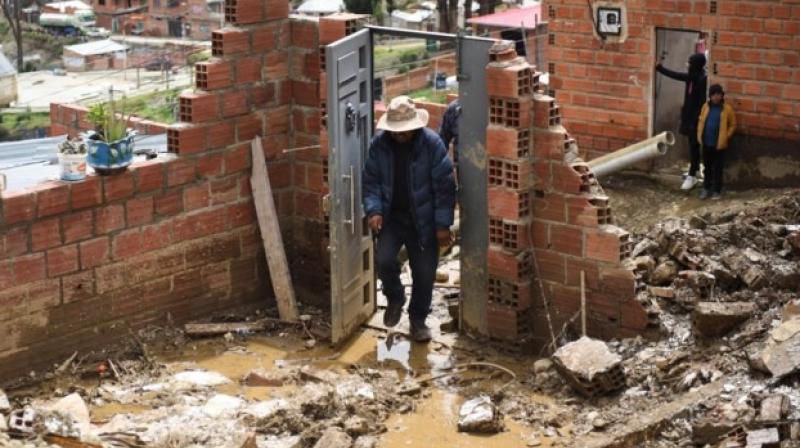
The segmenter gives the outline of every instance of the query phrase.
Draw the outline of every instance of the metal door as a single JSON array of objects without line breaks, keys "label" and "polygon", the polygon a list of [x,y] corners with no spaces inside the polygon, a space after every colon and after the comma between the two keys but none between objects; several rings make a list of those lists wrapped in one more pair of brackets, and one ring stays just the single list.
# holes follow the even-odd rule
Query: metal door
[{"label": "metal door", "polygon": [[372,239],[364,217],[361,198],[361,173],[365,162],[372,131],[372,84],[371,63],[372,51],[369,30],[365,29],[326,47],[328,93],[327,106],[329,142],[330,230],[332,343],[339,343],[350,335],[373,314],[375,307],[375,288]]}]

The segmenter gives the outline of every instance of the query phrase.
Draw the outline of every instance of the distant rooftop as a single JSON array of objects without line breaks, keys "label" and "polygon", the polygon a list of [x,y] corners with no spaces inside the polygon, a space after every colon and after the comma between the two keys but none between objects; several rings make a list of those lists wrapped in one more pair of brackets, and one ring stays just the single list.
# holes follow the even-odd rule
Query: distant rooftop
[{"label": "distant rooftop", "polygon": [[128,46],[117,43],[111,40],[100,40],[77,45],[65,46],[64,49],[85,56],[118,52],[127,50]]},{"label": "distant rooftop", "polygon": [[396,10],[392,11],[391,16],[397,19],[402,20],[409,23],[420,23],[432,16],[433,12],[429,10],[420,9],[412,11],[408,11]]},{"label": "distant rooftop", "polygon": [[338,12],[342,12],[346,10],[345,5],[343,0],[307,0],[300,5],[296,10],[298,13],[313,14],[325,14]]},{"label": "distant rooftop", "polygon": [[79,0],[69,0],[65,1],[55,2],[45,4],[45,6],[56,9],[60,10],[61,12],[65,12],[69,9],[79,9],[90,10],[93,8],[88,4]]},{"label": "distant rooftop", "polygon": [[543,21],[541,13],[541,3],[535,5],[519,8],[511,9],[501,12],[473,18],[466,21],[470,24],[486,27],[503,28],[505,29],[510,28],[516,29],[523,28],[530,30],[535,29],[537,25]]}]

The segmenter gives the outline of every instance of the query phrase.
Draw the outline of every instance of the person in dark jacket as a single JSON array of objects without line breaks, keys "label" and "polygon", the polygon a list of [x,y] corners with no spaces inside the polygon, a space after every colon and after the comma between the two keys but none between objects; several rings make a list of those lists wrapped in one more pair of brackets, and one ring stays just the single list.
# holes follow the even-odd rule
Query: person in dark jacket
[{"label": "person in dark jacket", "polygon": [[383,320],[386,327],[393,327],[399,322],[405,300],[405,291],[400,279],[400,266],[397,259],[400,249],[405,245],[409,258],[413,283],[409,308],[410,331],[412,339],[419,342],[430,341],[431,333],[425,322],[430,310],[440,246],[447,246],[453,238],[450,229],[453,223],[456,191],[452,165],[442,141],[435,132],[427,128],[428,114],[426,110],[417,110],[412,100],[406,96],[398,96],[391,101],[387,111],[378,121],[377,127],[380,131],[373,139],[363,174],[362,188],[363,204],[370,228],[377,236],[376,267],[388,304]]},{"label": "person in dark jacket", "polygon": [[735,113],[732,106],[724,101],[724,91],[721,85],[713,84],[709,90],[709,102],[703,105],[699,120],[697,137],[701,141],[703,150],[704,178],[704,188],[700,194],[700,199],[719,199],[721,195],[725,157],[725,153],[730,141],[736,130],[736,122]]},{"label": "person in dark jacket", "polygon": [[442,121],[439,132],[439,135],[443,141],[446,149],[449,149],[451,142],[453,145],[453,161],[456,165],[458,162],[458,145],[459,127],[458,120],[461,113],[461,106],[459,100],[455,98],[447,107],[443,115]]},{"label": "person in dark jacket", "polygon": [[684,190],[690,190],[698,183],[697,174],[700,162],[700,143],[697,138],[697,124],[701,109],[706,100],[707,82],[707,76],[705,71],[706,59],[705,54],[700,53],[691,55],[688,61],[688,73],[676,72],[663,67],[659,61],[656,66],[656,71],[672,79],[684,82],[685,86],[684,100],[681,111],[680,133],[686,136],[688,140],[690,153],[690,166],[689,171],[681,187]]}]

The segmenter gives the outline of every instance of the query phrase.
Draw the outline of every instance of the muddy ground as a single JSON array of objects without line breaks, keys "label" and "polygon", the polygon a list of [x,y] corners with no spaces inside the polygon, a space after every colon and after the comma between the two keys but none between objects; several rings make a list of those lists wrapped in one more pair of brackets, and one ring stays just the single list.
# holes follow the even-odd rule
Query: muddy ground
[{"label": "muddy ground", "polygon": [[[800,192],[770,191],[728,192],[721,201],[701,201],[664,185],[633,176],[603,180],[618,224],[633,231],[637,245],[633,266],[645,287],[640,299],[659,310],[661,329],[648,337],[608,342],[609,351],[619,357],[626,378],[618,391],[587,398],[571,387],[550,360],[505,353],[487,344],[448,332],[448,295],[458,291],[457,250],[439,266],[443,274],[436,288],[434,312],[429,322],[436,329],[434,341],[426,345],[410,343],[405,336],[407,321],[391,333],[380,327],[380,313],[346,345],[336,350],[313,338],[316,329],[325,329],[325,317],[317,310],[302,310],[311,317],[305,327],[268,322],[267,331],[193,340],[175,328],[155,328],[141,333],[128,350],[102,362],[89,362],[82,354],[56,372],[36,375],[48,379],[7,390],[11,405],[5,410],[0,397],[0,413],[30,409],[33,426],[27,434],[0,431],[0,446],[46,446],[45,433],[81,439],[92,446],[149,447],[507,447],[544,446],[605,447],[746,446],[767,446],[798,446],[800,401],[794,366],[800,366],[800,302],[800,218]],[[498,433],[474,434],[458,431],[459,409],[466,400],[486,395],[500,416],[488,425]],[[724,321],[718,335],[706,336],[718,322],[698,327],[697,311],[710,303],[722,305],[750,303],[747,315]],[[274,309],[255,315],[226,318],[259,320]],[[764,407],[776,401],[780,411],[765,414]]]}]

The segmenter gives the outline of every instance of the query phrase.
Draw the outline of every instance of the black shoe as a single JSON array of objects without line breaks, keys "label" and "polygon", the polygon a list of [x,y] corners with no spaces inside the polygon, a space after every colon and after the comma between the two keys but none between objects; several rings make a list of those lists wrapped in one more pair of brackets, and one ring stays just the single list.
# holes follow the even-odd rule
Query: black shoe
[{"label": "black shoe", "polygon": [[424,320],[414,320],[410,322],[410,336],[413,341],[422,343],[429,342],[432,338],[431,331],[425,323]]},{"label": "black shoe", "polygon": [[403,307],[403,303],[399,302],[395,303],[389,302],[388,306],[384,312],[383,321],[384,326],[389,327],[395,327],[400,320],[402,313]]},{"label": "black shoe", "polygon": [[710,191],[705,189],[703,189],[700,193],[699,195],[699,199],[703,200],[708,198],[710,195]]}]

